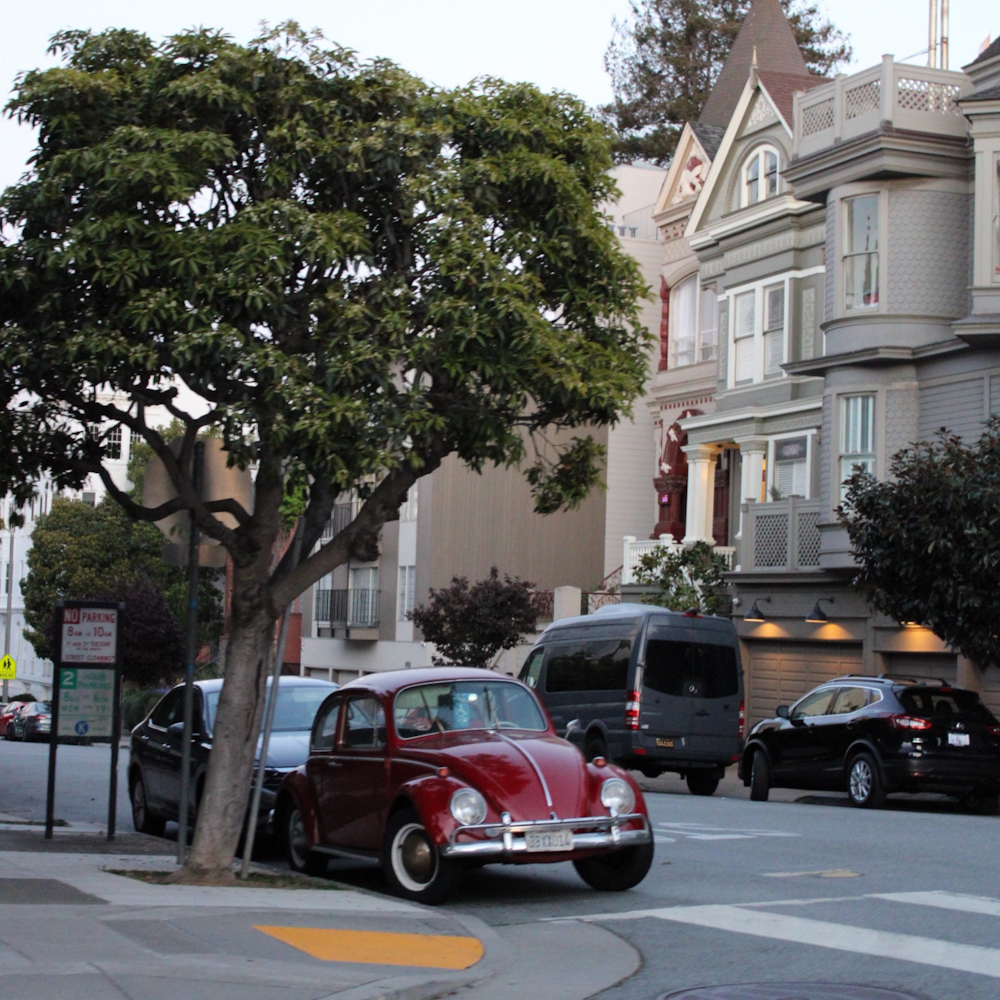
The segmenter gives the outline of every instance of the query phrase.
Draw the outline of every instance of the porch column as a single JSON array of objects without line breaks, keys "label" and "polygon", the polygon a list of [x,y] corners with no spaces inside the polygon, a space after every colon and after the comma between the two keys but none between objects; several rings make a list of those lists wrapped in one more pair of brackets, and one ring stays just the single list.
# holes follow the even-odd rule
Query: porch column
[{"label": "porch column", "polygon": [[[741,455],[741,469],[740,502],[741,506],[748,501],[762,502],[762,484],[764,472],[764,465],[769,441],[765,438],[754,437],[737,440]],[[743,529],[743,516],[741,508],[739,531],[737,537],[742,537]]]},{"label": "porch column", "polygon": [[691,545],[699,541],[704,541],[714,545],[713,528],[714,507],[715,475],[719,448],[714,444],[687,445],[682,449],[687,457],[688,473],[686,532],[683,545]]}]

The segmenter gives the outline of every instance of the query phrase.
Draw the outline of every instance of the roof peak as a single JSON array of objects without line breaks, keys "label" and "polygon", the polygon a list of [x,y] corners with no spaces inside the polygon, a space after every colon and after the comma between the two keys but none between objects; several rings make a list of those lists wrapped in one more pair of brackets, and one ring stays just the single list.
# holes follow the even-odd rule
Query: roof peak
[{"label": "roof peak", "polygon": [[803,56],[779,0],[753,0],[728,56],[699,117],[699,123],[724,127],[728,126],[747,81],[751,68],[755,67],[766,72],[810,76]]}]

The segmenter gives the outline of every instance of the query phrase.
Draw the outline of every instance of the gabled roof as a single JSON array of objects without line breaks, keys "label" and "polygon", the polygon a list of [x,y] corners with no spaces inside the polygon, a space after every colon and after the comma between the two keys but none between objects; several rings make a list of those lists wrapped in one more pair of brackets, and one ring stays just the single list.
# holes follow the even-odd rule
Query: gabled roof
[{"label": "gabled roof", "polygon": [[969,65],[974,65],[980,62],[985,61],[994,57],[1000,55],[1000,36],[995,41],[980,53]]},{"label": "gabled roof", "polygon": [[700,121],[688,123],[709,158],[713,160],[725,134],[725,126],[708,125]]},{"label": "gabled roof", "polygon": [[795,92],[809,90],[816,86],[829,82],[826,78],[808,74],[796,74],[776,72],[760,68],[757,74],[767,94],[787,124],[791,127],[793,116],[793,96]]},{"label": "gabled roof", "polygon": [[803,57],[779,0],[754,0],[749,10],[714,86],[702,110],[699,120],[702,124],[726,129],[740,100],[756,55],[756,63],[762,69],[775,74],[786,74],[809,78],[809,74]]}]

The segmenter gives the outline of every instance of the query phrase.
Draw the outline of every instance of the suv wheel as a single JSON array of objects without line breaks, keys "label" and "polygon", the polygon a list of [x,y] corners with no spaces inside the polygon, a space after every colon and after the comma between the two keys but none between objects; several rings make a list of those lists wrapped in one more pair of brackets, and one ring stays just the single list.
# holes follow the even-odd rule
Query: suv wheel
[{"label": "suv wheel", "polygon": [[701,796],[710,796],[714,794],[718,787],[719,783],[719,778],[710,773],[704,773],[692,772],[687,775],[686,782],[691,794]]},{"label": "suv wheel", "polygon": [[603,757],[607,760],[607,748],[606,744],[602,738],[598,736],[594,736],[587,739],[584,750],[585,757],[588,762],[592,762],[597,757]]},{"label": "suv wheel", "polygon": [[878,808],[882,806],[886,795],[878,763],[870,753],[864,752],[857,755],[850,763],[848,773],[848,794],[852,805],[863,808]]},{"label": "suv wheel", "polygon": [[767,801],[770,788],[770,777],[768,760],[763,750],[755,749],[751,761],[750,794],[751,801]]},{"label": "suv wheel", "polygon": [[971,814],[988,816],[995,815],[1000,804],[1000,796],[985,790],[980,789],[969,793],[960,800],[960,804],[963,809]]},{"label": "suv wheel", "polygon": [[142,774],[137,774],[133,782],[131,792],[131,808],[134,828],[137,832],[159,837],[163,836],[166,822],[164,818],[150,814]]}]

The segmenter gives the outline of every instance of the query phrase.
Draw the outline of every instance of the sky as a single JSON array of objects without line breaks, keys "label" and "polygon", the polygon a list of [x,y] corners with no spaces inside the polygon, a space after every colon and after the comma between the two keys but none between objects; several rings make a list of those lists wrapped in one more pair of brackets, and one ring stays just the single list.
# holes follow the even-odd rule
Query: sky
[{"label": "sky", "polygon": [[[261,21],[297,20],[304,28],[318,28],[331,40],[356,50],[362,57],[389,57],[411,72],[441,86],[461,85],[482,74],[529,81],[547,90],[565,90],[596,106],[612,96],[602,59],[613,34],[612,19],[627,16],[630,0],[380,0],[146,0],[90,0],[85,4],[69,0],[0,0],[4,26],[0,34],[0,93],[7,93],[18,72],[53,63],[44,50],[53,32],[67,28],[130,27],[158,38],[196,25],[222,29],[241,42],[253,37]],[[873,66],[887,49],[902,60],[927,46],[927,0],[819,0],[822,9],[852,40],[856,57],[848,72]],[[1000,34],[1000,10],[981,0],[951,0],[951,69],[972,61],[987,36]],[[32,131],[5,119],[0,124],[0,189],[18,180],[33,144]]]}]

